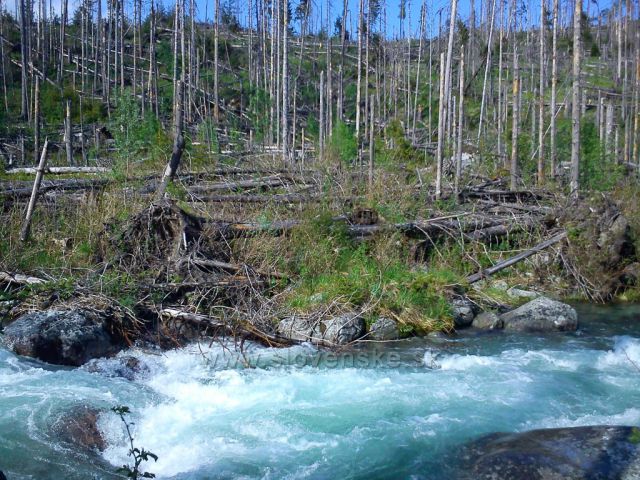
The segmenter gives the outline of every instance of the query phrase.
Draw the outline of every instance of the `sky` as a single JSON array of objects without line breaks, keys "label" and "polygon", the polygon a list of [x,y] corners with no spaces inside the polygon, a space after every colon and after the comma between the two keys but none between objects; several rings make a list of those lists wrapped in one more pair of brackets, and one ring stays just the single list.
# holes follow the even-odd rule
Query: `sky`
[{"label": "sky", "polygon": [[[451,0],[427,0],[427,36],[437,33],[440,13],[441,11],[443,27],[448,21]],[[420,25],[420,10],[423,0],[405,0],[407,13],[405,24],[406,33],[412,32],[413,37],[418,37]],[[387,35],[391,38],[399,38],[401,21],[398,17],[401,0],[387,0],[386,5]],[[312,0],[312,28],[316,32],[321,24],[326,24],[327,0]],[[521,18],[528,24],[538,25],[540,0],[518,0],[519,4],[527,11]],[[243,25],[247,24],[248,0],[220,0],[221,5],[230,4]],[[214,0],[196,0],[197,16],[200,20],[210,20],[214,9]],[[348,0],[349,10],[349,18],[346,28],[355,35],[357,24],[359,0]],[[608,9],[614,0],[583,0],[583,9],[588,9],[593,16],[598,10]],[[342,0],[329,0],[330,16],[330,30],[333,34],[336,17],[342,15]],[[487,1],[499,8],[499,0],[474,0],[477,25],[481,20],[481,12],[487,12]],[[459,0],[457,16],[467,23],[470,13],[470,0]],[[9,11],[14,12],[18,0],[0,0]],[[155,0],[168,8],[172,8],[175,0]],[[80,4],[80,0],[69,0],[69,7],[72,12]],[[61,0],[48,0],[52,2],[54,11],[60,12]],[[561,0],[561,4],[565,4],[565,11],[571,11],[572,7],[566,0]],[[143,10],[149,10],[150,0],[143,0]],[[300,0],[290,0],[293,10]],[[299,22],[293,20],[295,31],[299,30]],[[106,0],[103,0],[103,11],[106,11]],[[131,9],[132,0],[125,0]],[[550,6],[552,0],[543,0]],[[501,0],[509,3],[512,0]],[[257,0],[251,0],[254,5]],[[569,12],[565,18],[570,18]],[[253,21],[255,25],[255,12]]]}]

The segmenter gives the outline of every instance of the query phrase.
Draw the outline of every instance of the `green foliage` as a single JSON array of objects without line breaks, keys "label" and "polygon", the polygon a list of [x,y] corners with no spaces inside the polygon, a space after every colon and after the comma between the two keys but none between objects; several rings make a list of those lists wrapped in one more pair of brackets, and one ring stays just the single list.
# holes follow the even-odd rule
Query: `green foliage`
[{"label": "green foliage", "polygon": [[111,116],[110,129],[114,139],[119,162],[116,165],[116,170],[124,168],[123,163],[129,164],[132,160],[135,161],[139,155],[146,153],[153,159],[159,156],[164,156],[170,147],[169,139],[165,134],[158,119],[153,115],[149,114],[142,117],[138,103],[129,91],[117,96],[115,100],[116,106]]},{"label": "green foliage", "polygon": [[340,121],[337,121],[334,127],[327,146],[327,153],[330,158],[334,158],[346,164],[350,164],[357,159],[357,142],[355,136],[355,130],[351,127]]},{"label": "green foliage", "polygon": [[153,453],[142,448],[138,448],[134,446],[134,440],[130,429],[131,423],[126,420],[125,416],[130,414],[130,409],[126,406],[117,406],[110,409],[119,416],[125,427],[130,447],[128,455],[133,458],[133,465],[124,465],[117,470],[117,472],[126,475],[126,477],[134,480],[141,478],[155,478],[155,474],[141,470],[142,463],[147,462],[151,459],[157,462],[158,456]]},{"label": "green foliage", "polygon": [[[399,120],[392,120],[386,128],[385,135],[387,142],[376,144],[378,154],[377,161],[378,165],[390,166],[407,165],[412,166],[423,161],[424,157],[424,153],[417,150],[406,137],[404,129]],[[387,143],[391,145],[387,148]]]},{"label": "green foliage", "polygon": [[[287,297],[287,303],[291,308],[301,311],[312,311],[321,307],[336,304],[363,309],[370,315],[382,315],[391,316],[414,331],[423,332],[449,328],[451,320],[450,310],[444,293],[447,288],[459,282],[459,278],[451,272],[432,269],[427,272],[411,268],[408,262],[408,251],[401,237],[381,238],[372,243],[356,244],[348,236],[344,225],[337,225],[325,214],[294,233],[292,240],[293,254],[289,267],[300,276]],[[311,241],[315,244],[313,249],[308,248]]]},{"label": "green foliage", "polygon": [[581,125],[580,134],[580,166],[581,186],[586,189],[602,191],[609,190],[615,186],[623,177],[625,172],[622,166],[606,161],[604,157],[604,152],[599,140],[598,132],[594,123],[589,121],[583,121]]}]

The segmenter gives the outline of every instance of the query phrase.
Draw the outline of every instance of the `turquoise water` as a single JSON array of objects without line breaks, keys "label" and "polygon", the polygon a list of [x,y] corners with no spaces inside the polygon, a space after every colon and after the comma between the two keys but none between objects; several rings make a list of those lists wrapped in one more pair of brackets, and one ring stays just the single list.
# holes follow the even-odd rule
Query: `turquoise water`
[{"label": "turquoise water", "polygon": [[[412,339],[383,347],[370,345],[344,355],[334,356],[305,345],[279,351],[250,345],[244,360],[256,368],[246,368],[231,344],[203,344],[165,353],[129,350],[149,368],[132,381],[74,369],[52,367],[0,350],[0,467],[10,480],[33,478],[112,478],[115,467],[129,462],[122,422],[112,413],[103,414],[98,422],[109,447],[100,455],[78,453],[72,446],[62,443],[51,430],[52,423],[67,410],[82,404],[106,409],[119,403],[131,407],[135,443],[159,455],[159,461],[146,466],[160,478],[192,479],[219,478],[364,478],[395,478],[436,479],[453,477],[460,445],[483,434],[498,431],[521,431],[535,428],[603,424],[640,424],[640,306],[580,308],[581,330],[575,334],[525,335],[467,333],[447,339]],[[107,372],[114,363],[106,361],[102,365]]]}]

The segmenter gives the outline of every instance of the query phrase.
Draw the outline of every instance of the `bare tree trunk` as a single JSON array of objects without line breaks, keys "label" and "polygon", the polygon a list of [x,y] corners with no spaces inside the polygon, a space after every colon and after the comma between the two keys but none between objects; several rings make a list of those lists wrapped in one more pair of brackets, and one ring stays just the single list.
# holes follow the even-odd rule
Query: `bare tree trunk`
[{"label": "bare tree trunk", "polygon": [[73,136],[72,131],[71,108],[71,104],[70,100],[66,100],[66,109],[65,132],[65,140],[66,154],[67,164],[70,166],[74,166],[73,153]]},{"label": "bare tree trunk", "polygon": [[48,143],[48,139],[45,139],[45,141],[40,159],[29,203],[24,221],[21,229],[20,238],[23,243],[29,239],[31,222],[40,186],[46,165]]},{"label": "bare tree trunk", "polygon": [[[486,99],[488,79],[491,68],[491,54],[493,29],[495,12],[495,0],[493,0],[493,6],[491,11],[490,26],[487,48],[487,55],[483,85],[478,131],[477,142],[479,145],[483,122]],[[471,52],[473,49],[470,45]],[[473,44],[473,40],[471,40],[471,44]]]},{"label": "bare tree trunk", "polygon": [[344,0],[343,5],[343,12],[341,26],[341,56],[339,74],[339,83],[338,106],[337,118],[344,121],[344,69],[345,59],[346,37],[346,25],[348,9],[348,0]]},{"label": "bare tree trunk", "polygon": [[27,16],[25,0],[19,0],[20,12],[20,37],[21,59],[21,117],[26,120],[28,117],[28,72],[27,67],[29,60],[27,45]]},{"label": "bare tree trunk", "polygon": [[456,196],[459,192],[459,185],[461,174],[462,155],[463,145],[464,108],[464,50],[462,47],[461,52],[461,58],[459,68],[459,92],[458,96],[459,108],[458,126],[457,147],[456,160],[455,183],[455,190]]},{"label": "bare tree trunk", "polygon": [[155,197],[155,201],[159,201],[163,198],[169,182],[173,180],[180,164],[181,159],[184,148],[183,125],[183,107],[182,103],[183,93],[183,84],[182,80],[178,80],[176,87],[176,98],[174,108],[174,141],[172,153],[170,160],[166,167]]},{"label": "bare tree trunk", "polygon": [[436,199],[440,199],[442,190],[442,179],[443,159],[444,125],[445,97],[444,88],[445,66],[445,57],[444,52],[440,52],[440,71],[439,94],[438,126],[438,135],[436,155],[436,166],[437,170],[436,175]]},{"label": "bare tree trunk", "polygon": [[577,197],[579,192],[579,176],[580,136],[580,98],[581,90],[580,85],[581,63],[581,28],[582,6],[582,0],[574,0],[573,41],[573,75],[572,98],[572,134],[570,192],[573,197]]},{"label": "bare tree trunk", "polygon": [[33,116],[34,128],[34,165],[38,160],[40,137],[40,80],[38,76],[35,76],[35,83],[34,106],[34,112]]},{"label": "bare tree trunk", "polygon": [[544,0],[540,0],[540,20],[539,43],[539,93],[538,144],[538,164],[537,175],[538,185],[543,185],[545,177],[544,140],[544,103],[545,81],[545,71],[544,67],[545,63],[545,30],[544,26],[545,4]]},{"label": "bare tree trunk", "polygon": [[374,124],[374,102],[375,98],[374,95],[371,95],[369,105],[370,114],[369,137],[369,156],[368,175],[368,179],[369,189],[371,193],[373,191],[374,177],[375,151]]},{"label": "bare tree trunk", "polygon": [[550,104],[550,169],[552,178],[556,178],[557,172],[556,132],[556,114],[557,92],[557,46],[558,26],[559,0],[553,0],[553,18],[552,51],[551,95]]},{"label": "bare tree trunk", "polygon": [[288,51],[288,9],[286,3],[281,10],[283,10],[282,35],[283,48],[282,59],[282,113],[282,141],[283,159],[285,164],[289,164],[292,160],[289,149],[289,106]]},{"label": "bare tree trunk", "polygon": [[361,112],[362,79],[362,40],[364,24],[364,0],[359,0],[358,34],[357,53],[357,74],[356,97],[356,107],[355,114],[356,112],[355,125],[355,134],[358,147],[358,157],[360,160],[360,151],[361,143],[360,134]]},{"label": "bare tree trunk", "polygon": [[518,153],[519,119],[520,85],[517,43],[517,19],[516,4],[515,0],[512,5],[513,25],[513,84],[512,107],[512,142],[510,172],[510,186],[511,190],[516,190],[519,176],[518,167]]},{"label": "bare tree trunk", "polygon": [[[324,72],[321,72],[320,75],[319,102],[319,121],[318,119],[319,127],[319,158],[323,160],[324,154],[324,143],[325,135],[324,128],[325,124],[324,119]],[[303,141],[304,144],[304,138]]]}]

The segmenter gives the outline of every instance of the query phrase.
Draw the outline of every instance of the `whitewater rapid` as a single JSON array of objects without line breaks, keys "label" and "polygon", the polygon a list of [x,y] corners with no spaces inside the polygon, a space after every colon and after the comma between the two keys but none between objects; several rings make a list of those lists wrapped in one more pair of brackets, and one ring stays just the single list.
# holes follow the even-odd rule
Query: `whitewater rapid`
[{"label": "whitewater rapid", "polygon": [[[159,478],[193,479],[216,478],[449,478],[460,445],[483,434],[498,431],[522,431],[535,428],[603,424],[640,425],[640,329],[628,327],[628,318],[624,324],[598,323],[575,334],[542,336],[526,335],[470,335],[437,340],[416,339],[381,347],[368,346],[347,355],[333,355],[308,345],[277,350],[252,345],[241,355],[231,342],[193,345],[166,353],[133,349],[120,355],[136,357],[144,366],[132,381],[108,375],[118,361],[103,361],[101,375],[84,369],[53,368],[0,350],[0,468],[12,478],[110,478],[114,468],[130,461],[122,422],[108,408],[114,405],[129,405],[136,445],[154,452],[160,459],[145,466]],[[48,429],[52,420],[79,403],[104,409],[98,424],[109,446],[97,459],[60,442]]]}]

